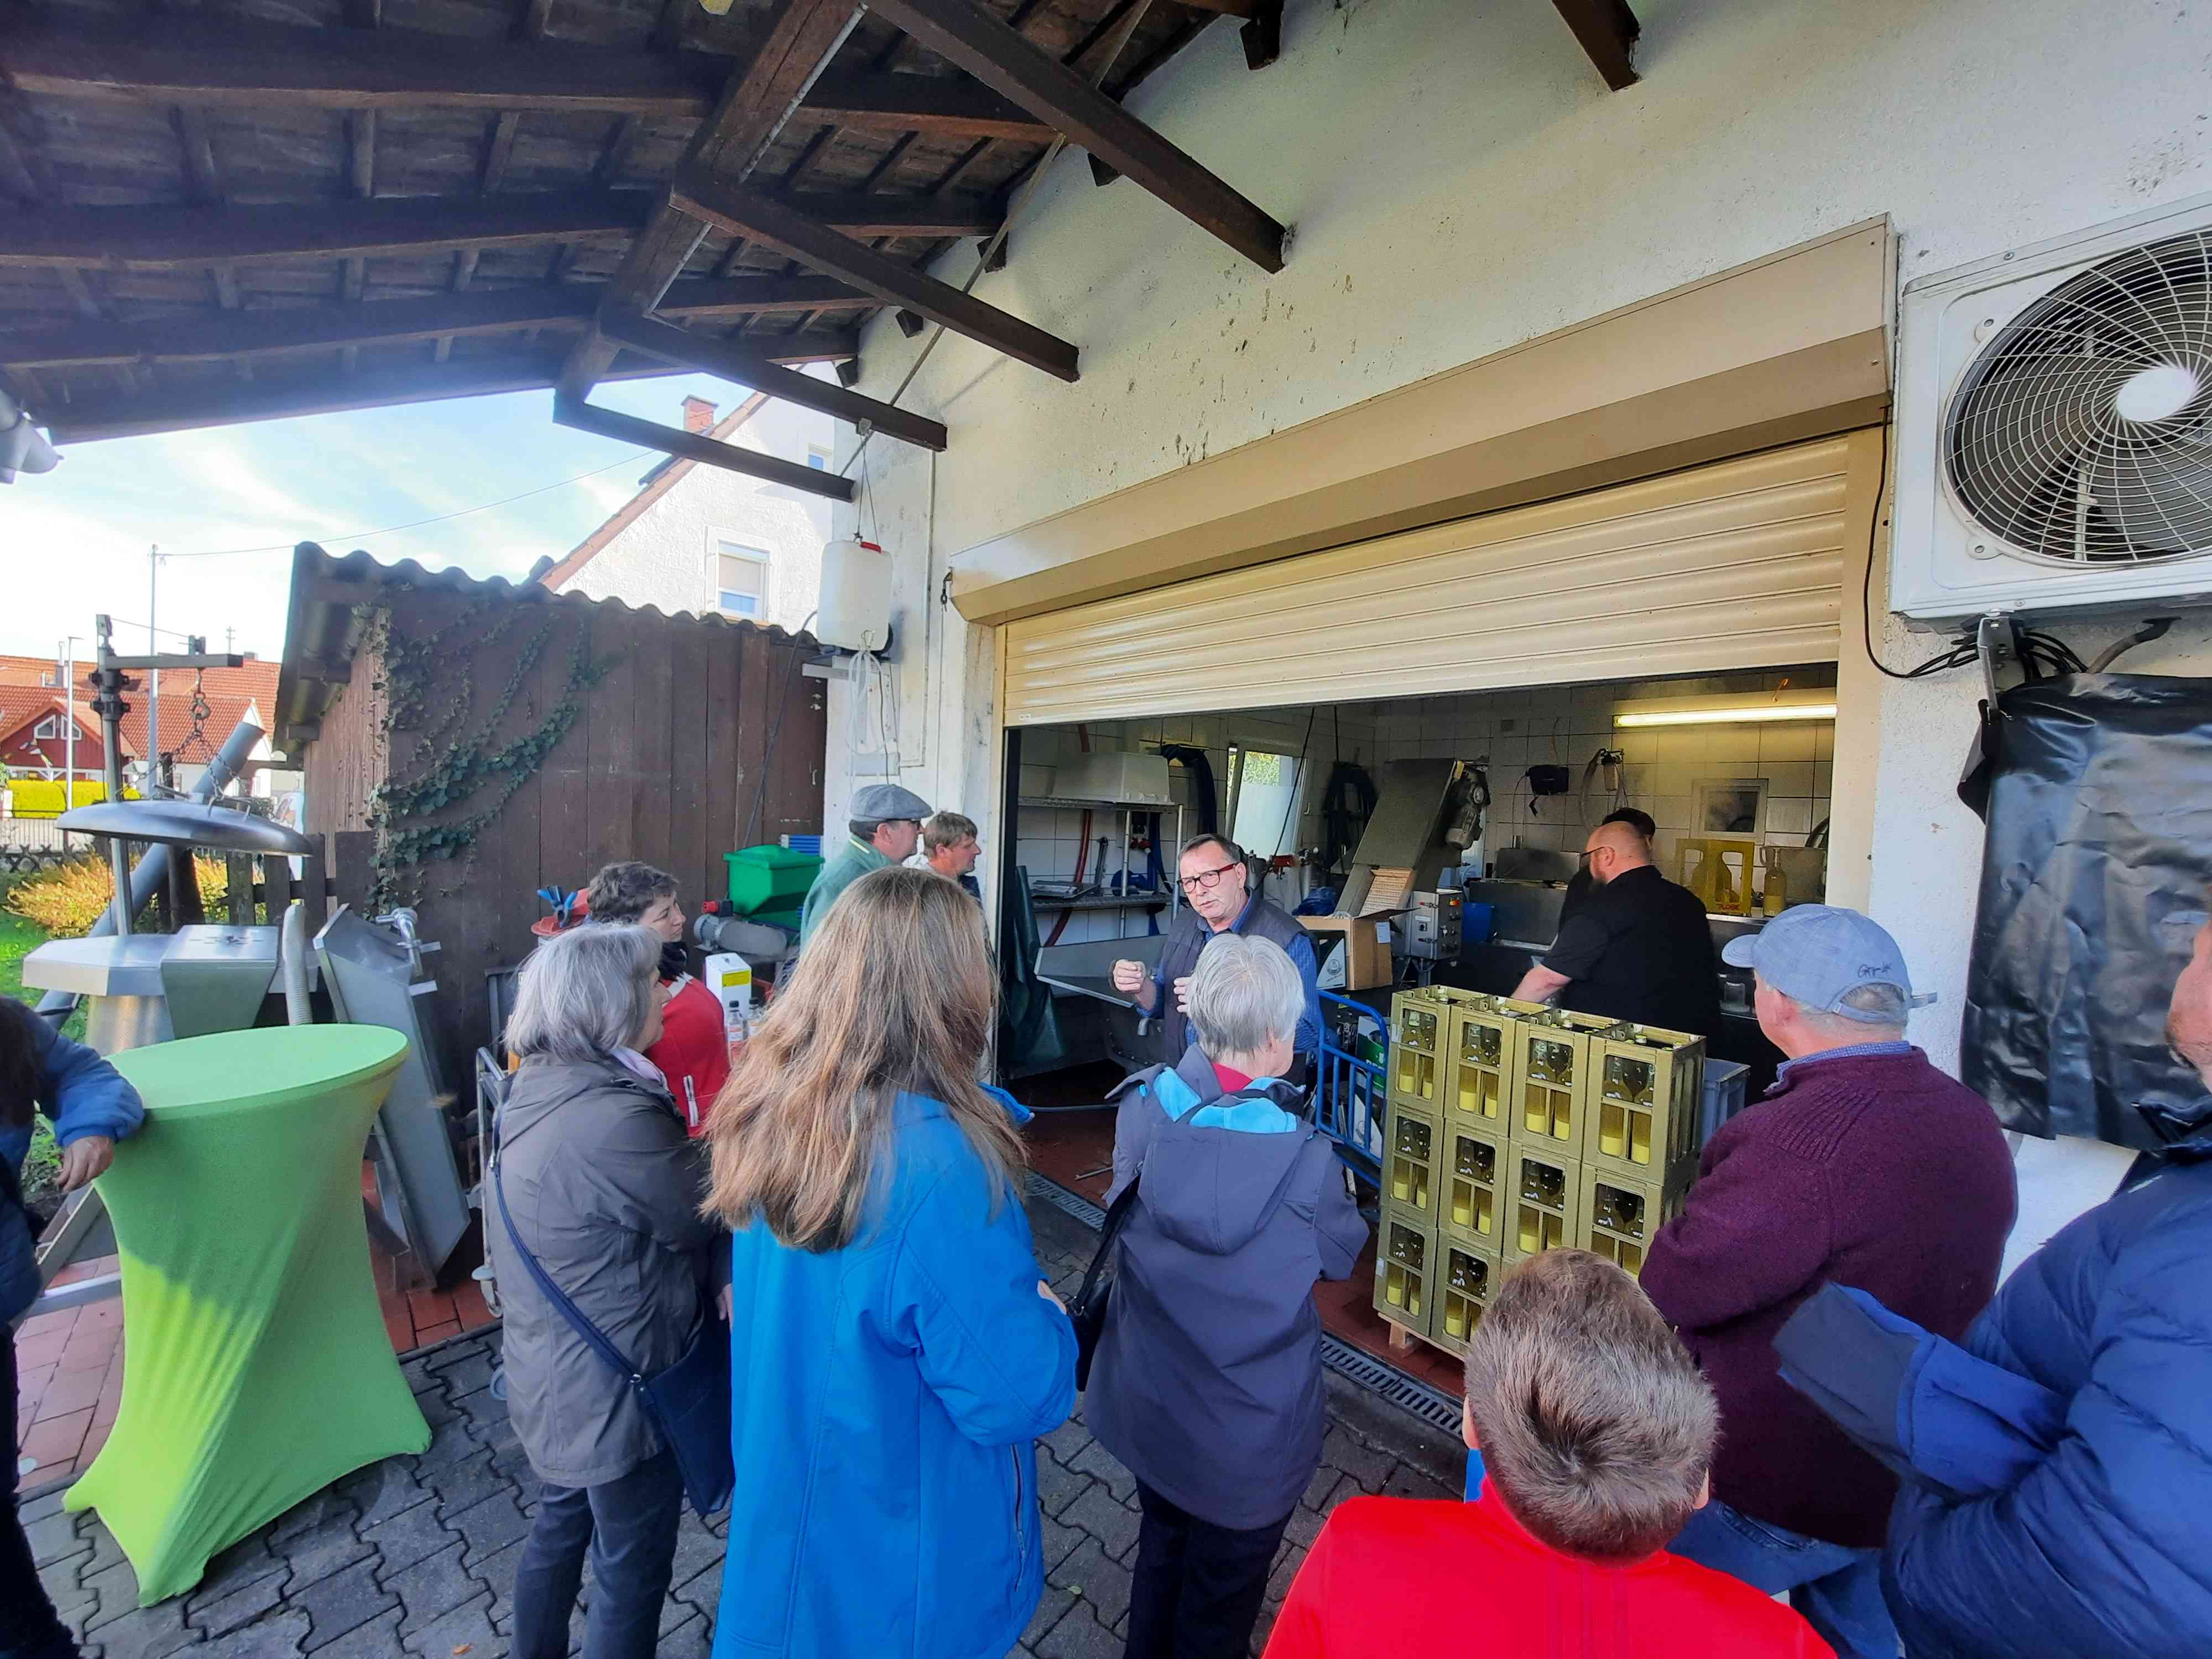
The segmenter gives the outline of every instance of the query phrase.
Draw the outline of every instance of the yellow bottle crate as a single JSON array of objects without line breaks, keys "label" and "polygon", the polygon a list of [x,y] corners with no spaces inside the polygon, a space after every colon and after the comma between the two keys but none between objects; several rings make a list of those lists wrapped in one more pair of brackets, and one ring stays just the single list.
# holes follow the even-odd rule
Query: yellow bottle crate
[{"label": "yellow bottle crate", "polygon": [[1670,1170],[1698,1155],[1705,1053],[1703,1037],[1657,1028],[1623,1024],[1593,1037],[1589,1065],[1597,1088],[1583,1152],[1584,1161],[1644,1182],[1666,1182]]},{"label": "yellow bottle crate", "polygon": [[1579,1239],[1584,1175],[1579,1161],[1555,1154],[1540,1142],[1516,1140],[1509,1143],[1508,1210],[1503,1253],[1509,1261],[1524,1259],[1553,1247],[1574,1244]]},{"label": "yellow bottle crate", "polygon": [[1483,1249],[1496,1252],[1502,1248],[1507,1214],[1508,1140],[1502,1126],[1448,1111],[1443,1121],[1440,1175],[1440,1224],[1446,1234],[1461,1237]]},{"label": "yellow bottle crate", "polygon": [[1433,1279],[1438,1254],[1436,1231],[1422,1224],[1422,1218],[1387,1204],[1382,1212],[1373,1305],[1383,1319],[1425,1339],[1430,1334],[1433,1311]]},{"label": "yellow bottle crate", "polygon": [[1454,1355],[1463,1356],[1504,1271],[1503,1259],[1494,1251],[1478,1248],[1448,1233],[1438,1239],[1442,1256],[1435,1310],[1429,1340]]},{"label": "yellow bottle crate", "polygon": [[1443,1151],[1443,1133],[1437,1115],[1415,1110],[1395,1099],[1387,1103],[1383,1194],[1387,1200],[1424,1217],[1423,1225],[1432,1227],[1437,1224],[1438,1161]]},{"label": "yellow bottle crate", "polygon": [[1450,1012],[1450,1003],[1440,989],[1401,992],[1394,998],[1388,1060],[1388,1093],[1392,1099],[1431,1113],[1440,1109],[1440,1054]]},{"label": "yellow bottle crate", "polygon": [[1513,1141],[1541,1141],[1560,1156],[1578,1161],[1583,1156],[1591,1103],[1595,1097],[1591,1044],[1595,1031],[1612,1028],[1613,1022],[1543,1008],[1528,1018],[1516,1019],[1512,1030],[1515,1048],[1513,1109],[1509,1127]]},{"label": "yellow bottle crate", "polygon": [[1503,1133],[1509,1103],[1515,1098],[1518,1048],[1513,1032],[1521,1018],[1504,1000],[1476,996],[1455,1001],[1450,1013],[1446,1043],[1445,1105],[1448,1111],[1478,1120],[1487,1127]]},{"label": "yellow bottle crate", "polygon": [[1697,1176],[1694,1164],[1678,1164],[1667,1181],[1643,1181],[1622,1176],[1607,1166],[1587,1166],[1582,1175],[1579,1232],[1574,1243],[1615,1262],[1632,1274],[1640,1274],[1653,1239],[1662,1226],[1680,1212],[1686,1193]]}]

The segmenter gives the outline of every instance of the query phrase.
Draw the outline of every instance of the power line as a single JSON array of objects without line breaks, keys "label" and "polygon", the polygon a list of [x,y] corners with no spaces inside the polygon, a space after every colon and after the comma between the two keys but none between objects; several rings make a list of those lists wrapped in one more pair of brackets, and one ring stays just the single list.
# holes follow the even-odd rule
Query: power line
[{"label": "power line", "polygon": [[[352,543],[434,525],[501,507],[580,483],[605,472],[634,465],[653,452],[640,450],[591,471],[485,504],[401,525],[365,532],[352,532],[319,538],[341,543]],[[163,559],[204,557],[291,550],[295,543],[161,555]]]}]

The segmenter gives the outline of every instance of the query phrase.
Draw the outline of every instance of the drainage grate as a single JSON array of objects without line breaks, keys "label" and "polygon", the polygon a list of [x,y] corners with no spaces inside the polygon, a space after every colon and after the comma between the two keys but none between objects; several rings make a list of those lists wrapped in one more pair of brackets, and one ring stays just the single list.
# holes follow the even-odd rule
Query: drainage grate
[{"label": "drainage grate", "polygon": [[[1432,1425],[1456,1437],[1461,1426],[1462,1407],[1456,1400],[1324,1331],[1321,1340],[1323,1364],[1342,1376]],[[1103,1227],[1105,1211],[1084,1197],[1033,1171],[1028,1178],[1029,1196],[1053,1204],[1094,1231]]]}]

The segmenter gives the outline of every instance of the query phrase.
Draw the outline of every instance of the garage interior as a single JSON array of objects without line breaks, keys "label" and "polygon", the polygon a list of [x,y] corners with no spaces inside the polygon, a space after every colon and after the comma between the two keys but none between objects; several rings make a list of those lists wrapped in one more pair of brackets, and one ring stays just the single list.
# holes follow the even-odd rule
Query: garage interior
[{"label": "garage interior", "polygon": [[[1618,807],[1638,807],[1655,819],[1657,866],[1670,879],[1694,878],[1701,854],[1687,845],[1715,831],[1753,837],[1757,884],[1787,868],[1777,902],[1818,899],[1805,871],[1822,866],[1832,785],[1836,664],[1815,662],[1778,668],[1031,727],[1011,734],[1018,800],[1008,860],[1023,884],[1008,889],[1006,939],[1033,938],[1040,963],[1104,969],[1115,955],[1144,956],[1170,924],[1176,837],[1216,827],[1268,867],[1265,891],[1293,911],[1318,889],[1340,887],[1366,823],[1361,785],[1379,795],[1422,772],[1402,763],[1460,762],[1481,767],[1492,798],[1462,872],[1467,904],[1490,906],[1488,929],[1471,922],[1457,951],[1393,957],[1394,983],[1339,993],[1375,1011],[1379,1030],[1396,987],[1430,982],[1491,994],[1509,993],[1555,933],[1559,903],[1589,828]],[[1014,1094],[1039,1112],[1028,1133],[1038,1171],[1097,1203],[1107,1189],[1115,1113],[1100,1103],[1129,1067],[1158,1060],[1132,1011],[1065,986],[1047,988],[1052,1014],[1042,1040],[1001,1048],[1000,1072]],[[1456,1362],[1427,1347],[1397,1353],[1373,1310],[1373,1245],[1350,1280],[1316,1290],[1326,1328],[1342,1340],[1440,1387],[1456,1386]],[[1748,1065],[1754,1100],[1778,1060],[1751,1015],[1747,974],[1723,972],[1723,1028],[1710,1052]],[[1173,805],[1158,813],[1146,803],[1083,799],[1060,781],[1114,775],[1112,756],[1164,753]],[[1762,895],[1756,885],[1747,902],[1731,882],[1716,900],[1753,915],[1713,916],[1717,939],[1759,925]],[[1346,1164],[1371,1185],[1376,1147],[1340,1143]],[[1335,942],[1317,940],[1326,987]],[[1812,849],[1785,866],[1765,849]]]}]

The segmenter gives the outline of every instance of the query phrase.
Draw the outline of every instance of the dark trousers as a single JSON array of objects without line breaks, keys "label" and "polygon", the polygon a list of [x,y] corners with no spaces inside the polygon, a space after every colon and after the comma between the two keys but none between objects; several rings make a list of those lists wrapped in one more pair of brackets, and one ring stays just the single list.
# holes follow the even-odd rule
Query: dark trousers
[{"label": "dark trousers", "polygon": [[0,1521],[0,1656],[13,1659],[72,1659],[80,1651],[66,1627],[62,1625],[39,1579],[31,1547],[24,1533],[16,1509],[18,1449],[12,1431],[18,1404],[18,1377],[13,1336],[0,1325],[0,1389],[11,1432],[4,1478],[0,1480],[0,1501],[4,1501],[5,1515]]},{"label": "dark trousers", "polygon": [[1276,1554],[1290,1517],[1256,1529],[1239,1530],[1218,1526],[1194,1517],[1139,1481],[1138,1490],[1142,1515],[1124,1659],[1246,1659]]},{"label": "dark trousers", "polygon": [[593,1583],[582,1654],[585,1659],[652,1659],[670,1581],[685,1494],[674,1455],[665,1451],[616,1480],[583,1489],[544,1484],[531,1534],[524,1547],[516,1575],[512,1659],[564,1659],[569,1650],[569,1623],[588,1553]]}]

